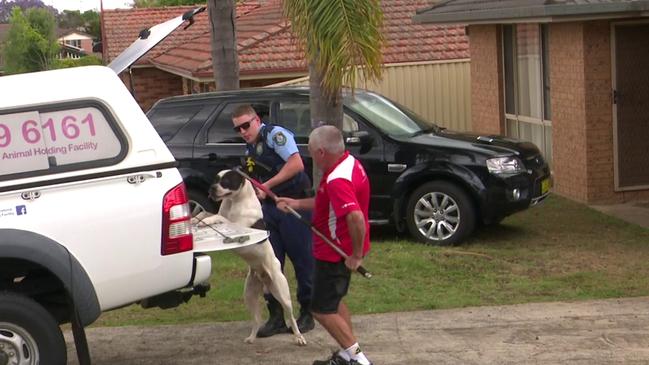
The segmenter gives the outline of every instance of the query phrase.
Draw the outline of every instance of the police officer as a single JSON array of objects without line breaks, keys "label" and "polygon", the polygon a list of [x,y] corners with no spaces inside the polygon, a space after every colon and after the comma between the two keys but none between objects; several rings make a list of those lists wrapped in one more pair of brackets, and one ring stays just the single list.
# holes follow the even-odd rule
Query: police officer
[{"label": "police officer", "polygon": [[[304,166],[292,132],[280,126],[262,123],[254,109],[249,105],[241,105],[235,109],[232,115],[234,130],[239,133],[246,142],[247,152],[246,166],[249,174],[261,181],[264,185],[280,197],[305,198],[313,196],[311,181],[304,171]],[[257,191],[258,195],[262,202],[263,217],[270,234],[270,242],[283,270],[286,254],[289,257],[294,267],[297,280],[297,298],[300,304],[300,314],[297,321],[300,332],[305,333],[313,329],[315,324],[310,311],[310,304],[314,263],[310,229],[293,216],[280,211],[272,200],[268,199],[262,191]],[[283,310],[280,303],[269,292],[265,296],[270,318],[258,332],[257,337],[267,337],[275,334],[289,331],[285,324]],[[310,220],[309,212],[305,218]]]}]

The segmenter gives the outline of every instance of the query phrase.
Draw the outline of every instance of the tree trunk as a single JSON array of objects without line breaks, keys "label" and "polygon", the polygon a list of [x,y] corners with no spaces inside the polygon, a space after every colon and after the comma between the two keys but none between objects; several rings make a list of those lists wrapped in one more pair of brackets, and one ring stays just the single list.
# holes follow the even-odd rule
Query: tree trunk
[{"label": "tree trunk", "polygon": [[[340,89],[333,97],[328,97],[320,86],[322,80],[322,76],[317,70],[313,62],[309,62],[309,77],[311,124],[312,128],[327,124],[335,126],[342,131],[343,112],[342,93]],[[322,174],[314,163],[312,172],[314,190],[317,190]]]},{"label": "tree trunk", "polygon": [[342,93],[340,89],[332,96],[326,95],[320,85],[322,81],[322,76],[318,71],[313,62],[310,62],[309,67],[310,104],[311,118],[311,124],[313,128],[324,124],[333,125],[342,130],[343,110]]},{"label": "tree trunk", "polygon": [[208,0],[208,7],[211,31],[212,57],[214,78],[216,86],[216,90],[231,90],[239,88],[239,69],[236,36],[236,8],[234,0]]}]

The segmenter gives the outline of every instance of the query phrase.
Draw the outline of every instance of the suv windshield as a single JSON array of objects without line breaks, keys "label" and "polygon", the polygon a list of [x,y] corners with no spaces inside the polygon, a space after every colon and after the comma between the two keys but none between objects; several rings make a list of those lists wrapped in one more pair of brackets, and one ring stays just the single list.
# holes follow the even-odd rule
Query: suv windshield
[{"label": "suv windshield", "polygon": [[411,136],[431,131],[435,131],[439,128],[432,123],[426,121],[421,117],[416,114],[405,107],[388,99],[375,94],[363,92],[357,92],[352,97],[351,93],[345,95],[345,105],[368,120],[372,121],[372,124],[388,135],[397,136]]}]

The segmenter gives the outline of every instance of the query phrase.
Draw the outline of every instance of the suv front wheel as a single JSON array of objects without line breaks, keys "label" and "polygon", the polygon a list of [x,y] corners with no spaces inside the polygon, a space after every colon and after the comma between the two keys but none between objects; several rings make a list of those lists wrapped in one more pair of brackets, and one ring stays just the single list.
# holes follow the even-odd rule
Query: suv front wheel
[{"label": "suv front wheel", "polygon": [[434,181],[422,185],[411,194],[406,210],[406,221],[410,234],[416,239],[422,242],[433,245],[449,245],[459,242],[468,236],[474,229],[476,220],[474,208],[470,198],[463,190],[448,182],[442,181]]}]

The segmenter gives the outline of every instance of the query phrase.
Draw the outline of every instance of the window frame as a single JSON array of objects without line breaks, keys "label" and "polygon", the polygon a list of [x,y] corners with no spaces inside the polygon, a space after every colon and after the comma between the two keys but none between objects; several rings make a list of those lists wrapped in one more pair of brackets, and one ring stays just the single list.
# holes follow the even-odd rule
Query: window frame
[{"label": "window frame", "polygon": [[[272,113],[273,105],[273,101],[266,98],[253,98],[249,99],[224,99],[212,116],[210,116],[205,124],[203,139],[203,144],[207,146],[228,145],[244,145],[246,144],[242,137],[236,132],[229,128],[229,132],[233,133],[232,138],[223,140],[219,142],[214,142],[210,141],[210,132],[219,118],[225,111],[229,105],[241,105],[248,104],[252,105],[265,103],[268,104],[269,118]],[[263,123],[269,122],[264,120],[262,116],[259,116]],[[231,118],[230,123],[231,125]]]},{"label": "window frame", "polygon": [[[543,131],[542,140],[543,146],[538,146],[548,162],[551,163],[552,157],[552,142],[550,134],[550,144],[548,147],[548,129],[552,130],[551,92],[549,82],[549,51],[548,47],[549,35],[549,25],[545,23],[532,23],[538,26],[538,47],[540,76],[538,81],[539,89],[539,97],[541,118],[518,114],[521,103],[519,89],[520,77],[518,59],[517,24],[506,24],[501,27],[502,50],[503,106],[505,121],[505,134],[520,139],[521,123],[532,125],[541,126]],[[508,84],[507,60],[508,52],[511,52],[511,69],[512,82]],[[508,94],[513,95],[513,113],[508,112],[508,101],[510,101]],[[511,39],[507,39],[506,33],[508,28],[511,29]],[[510,132],[510,122],[516,123],[511,128],[516,131],[515,135]],[[509,93],[509,86],[513,89],[513,93]],[[511,44],[506,43],[511,40]]]}]

